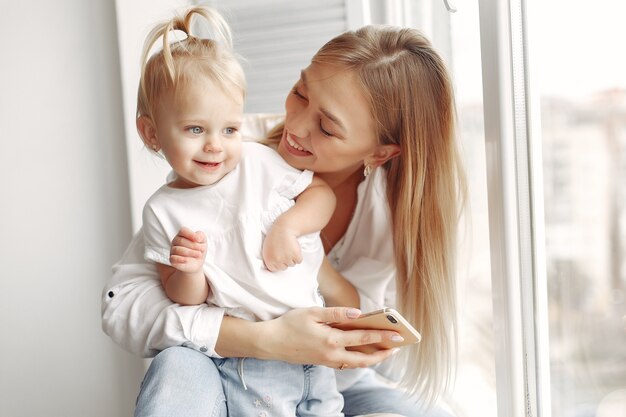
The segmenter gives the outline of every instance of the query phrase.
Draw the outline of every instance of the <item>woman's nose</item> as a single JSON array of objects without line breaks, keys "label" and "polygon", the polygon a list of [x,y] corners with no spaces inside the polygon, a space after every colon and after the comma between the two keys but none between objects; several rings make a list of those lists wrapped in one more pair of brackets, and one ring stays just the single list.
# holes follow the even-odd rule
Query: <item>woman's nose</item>
[{"label": "woman's nose", "polygon": [[313,118],[311,116],[308,111],[298,111],[287,115],[286,120],[286,127],[289,133],[300,138],[308,138],[310,134],[314,124]]}]

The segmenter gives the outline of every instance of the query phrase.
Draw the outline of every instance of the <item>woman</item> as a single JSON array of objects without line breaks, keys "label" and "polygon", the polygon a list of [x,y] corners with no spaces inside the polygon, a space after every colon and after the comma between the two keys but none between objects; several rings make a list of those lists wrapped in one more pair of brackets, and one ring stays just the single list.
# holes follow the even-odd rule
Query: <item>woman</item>
[{"label": "woman", "polygon": [[[216,410],[224,413],[223,394],[213,362],[206,356],[251,357],[305,364],[318,364],[338,368],[337,381],[345,400],[344,413],[348,416],[385,412],[411,416],[440,415],[437,410],[425,411],[419,405],[432,405],[449,382],[456,339],[455,259],[456,229],[464,195],[464,179],[454,135],[454,99],[450,80],[442,60],[423,36],[413,29],[371,26],[335,37],[318,51],[287,98],[285,121],[268,136],[285,160],[295,168],[312,170],[329,184],[337,197],[337,209],[321,234],[328,258],[320,274],[320,287],[330,305],[357,305],[363,312],[394,305],[422,333],[422,343],[401,349],[389,362],[390,350],[365,354],[345,348],[393,337],[393,333],[373,331],[339,331],[325,323],[352,320],[355,310],[347,307],[297,309],[269,322],[249,322],[223,315],[222,310],[204,305],[183,307],[171,303],[163,292],[156,272],[142,259],[143,243],[139,236],[134,239],[103,293],[103,329],[119,344],[133,352],[156,357],[147,374],[138,400],[137,415],[211,415]],[[358,297],[344,297],[343,287],[337,288],[337,274],[358,291]],[[379,374],[398,381],[413,398],[379,380]]]}]

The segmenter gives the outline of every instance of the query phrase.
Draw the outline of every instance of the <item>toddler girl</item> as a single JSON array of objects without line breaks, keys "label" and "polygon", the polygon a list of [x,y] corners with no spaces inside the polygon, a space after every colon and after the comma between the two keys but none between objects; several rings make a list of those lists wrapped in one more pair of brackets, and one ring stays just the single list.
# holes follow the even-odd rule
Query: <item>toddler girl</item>
[{"label": "toddler girl", "polygon": [[[143,210],[143,231],[146,245],[145,258],[155,262],[168,297],[182,305],[206,303],[223,308],[225,314],[255,321],[273,319],[294,308],[322,306],[316,278],[325,253],[318,234],[334,212],[335,198],[331,189],[309,171],[301,171],[291,167],[271,148],[252,142],[242,142],[241,131],[245,85],[243,71],[233,52],[229,27],[216,11],[203,7],[194,7],[181,16],[158,25],[149,33],[144,46],[137,110],[137,129],[146,147],[165,156],[173,171],[165,184],[150,197]],[[336,388],[334,372],[329,368],[241,358],[214,358],[220,371],[230,415],[258,415],[264,411],[279,415],[338,416],[344,401]],[[213,35],[210,39],[197,37],[190,31],[196,16],[203,18],[201,29]],[[169,43],[173,31],[183,32],[187,38]],[[162,49],[151,55],[151,50],[160,37],[163,41]]]}]

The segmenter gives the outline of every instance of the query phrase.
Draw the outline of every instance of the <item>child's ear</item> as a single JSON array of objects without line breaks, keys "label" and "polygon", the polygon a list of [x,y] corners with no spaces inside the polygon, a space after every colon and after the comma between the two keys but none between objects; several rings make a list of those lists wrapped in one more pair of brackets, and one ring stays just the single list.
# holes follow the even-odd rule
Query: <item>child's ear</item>
[{"label": "child's ear", "polygon": [[387,144],[383,145],[378,145],[375,151],[365,160],[366,164],[373,168],[381,166],[391,159],[397,156],[401,153],[400,146],[396,144]]},{"label": "child's ear", "polygon": [[136,121],[137,130],[147,148],[157,152],[160,150],[160,145],[157,138],[157,132],[156,127],[153,121],[150,117],[146,116],[140,116]]}]

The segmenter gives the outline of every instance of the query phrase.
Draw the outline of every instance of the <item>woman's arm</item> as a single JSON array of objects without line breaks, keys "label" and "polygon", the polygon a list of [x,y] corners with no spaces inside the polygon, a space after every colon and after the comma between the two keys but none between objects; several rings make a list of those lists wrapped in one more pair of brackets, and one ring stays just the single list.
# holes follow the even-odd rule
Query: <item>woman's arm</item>
[{"label": "woman's arm", "polygon": [[193,306],[181,306],[172,302],[165,294],[155,264],[144,260],[144,240],[142,230],[133,239],[122,258],[113,268],[113,276],[104,286],[102,295],[101,314],[103,331],[116,343],[129,352],[145,357],[152,357],[165,348],[184,345],[214,357],[214,348],[224,312],[222,308],[210,307],[205,304]]},{"label": "woman's arm", "polygon": [[355,287],[338,272],[335,269],[325,256],[318,275],[318,279],[320,291],[325,301],[326,306],[344,306],[360,308],[360,297],[358,292]]},{"label": "woman's arm", "polygon": [[344,307],[322,308],[316,307],[291,311],[276,319],[264,322],[251,322],[231,317],[225,317],[222,309],[204,304],[195,306],[181,306],[172,302],[165,294],[155,265],[143,260],[144,236],[140,231],[133,239],[122,260],[113,267],[113,276],[104,287],[102,301],[102,327],[112,340],[128,351],[146,357],[154,356],[161,350],[174,346],[186,346],[210,356],[241,357],[281,360],[293,363],[316,364],[337,367],[345,363],[347,367],[371,366],[387,358],[392,352],[387,350],[368,354],[346,350],[345,347],[378,342],[391,339],[396,333],[385,331],[344,331],[333,328],[328,323],[347,321],[358,316],[359,311]]},{"label": "woman's arm", "polygon": [[346,347],[380,342],[390,339],[398,333],[387,331],[359,330],[343,331],[328,325],[348,321],[360,316],[360,310],[344,307],[333,307],[327,308],[315,307],[293,310],[276,319],[264,322],[251,322],[231,317],[224,317],[216,346],[217,353],[225,357],[252,357],[268,360],[279,360],[291,363],[306,364],[316,364],[337,368],[343,365],[347,368],[367,367],[379,363],[393,354],[394,350],[381,350],[371,353],[346,350]]}]

